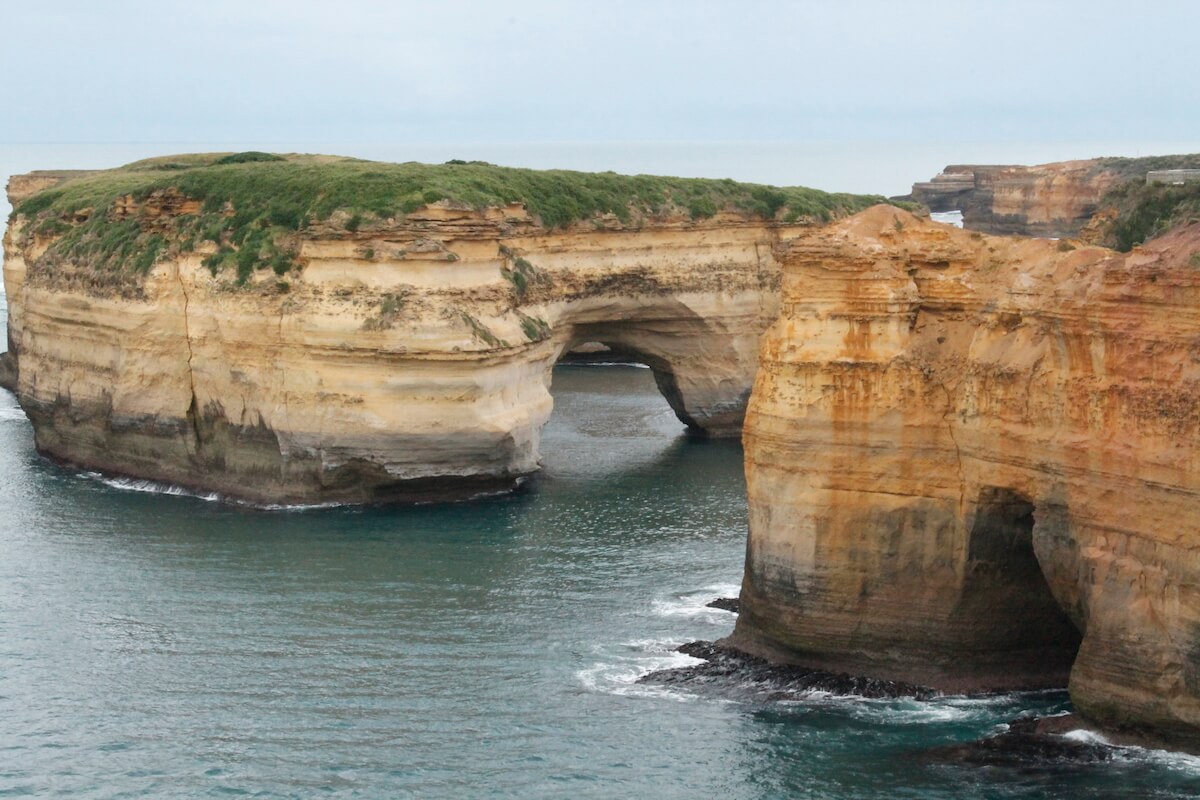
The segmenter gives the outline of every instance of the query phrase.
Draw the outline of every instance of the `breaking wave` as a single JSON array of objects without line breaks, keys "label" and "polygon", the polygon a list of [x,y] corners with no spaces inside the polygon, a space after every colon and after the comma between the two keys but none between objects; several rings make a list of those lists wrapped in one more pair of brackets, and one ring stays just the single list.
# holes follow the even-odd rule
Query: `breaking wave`
[{"label": "breaking wave", "polygon": [[731,619],[731,612],[721,609],[708,607],[709,603],[719,598],[730,597],[737,597],[740,591],[740,585],[733,583],[717,583],[695,590],[673,594],[666,598],[656,600],[651,603],[651,610],[655,615],[663,617],[675,617],[692,619],[719,620],[723,621]]},{"label": "breaking wave", "polygon": [[701,663],[700,660],[676,651],[682,641],[656,640],[636,640],[622,644],[618,653],[604,654],[608,657],[576,672],[576,677],[585,690],[623,696],[666,698],[681,701],[690,701],[700,699],[698,695],[672,687],[637,683],[641,677],[658,670],[679,668]]},{"label": "breaking wave", "polygon": [[0,421],[18,421],[25,422],[28,418],[19,406],[2,406],[0,409]]},{"label": "breaking wave", "polygon": [[215,492],[198,492],[176,485],[144,479],[106,476],[93,470],[79,473],[82,477],[120,491],[193,498],[208,502],[221,502],[237,506],[267,511],[308,511],[344,507],[342,503],[295,504],[258,504],[243,500],[226,497]]}]

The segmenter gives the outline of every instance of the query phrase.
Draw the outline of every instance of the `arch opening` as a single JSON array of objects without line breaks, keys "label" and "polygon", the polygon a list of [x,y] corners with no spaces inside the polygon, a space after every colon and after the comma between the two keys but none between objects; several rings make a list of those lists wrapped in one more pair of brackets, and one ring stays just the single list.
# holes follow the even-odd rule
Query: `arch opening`
[{"label": "arch opening", "polygon": [[963,598],[968,622],[988,627],[992,641],[990,647],[997,655],[996,667],[1014,677],[1025,676],[1021,683],[1065,686],[1078,653],[1082,637],[1078,628],[1053,594],[1045,571],[1036,554],[1034,543],[1037,508],[1029,498],[1010,488],[986,485],[980,490],[976,503],[974,519],[968,534]]},{"label": "arch opening", "polygon": [[554,366],[563,363],[606,363],[643,365],[651,370],[656,386],[676,416],[687,428],[690,434],[707,435],[706,428],[689,409],[676,369],[669,355],[657,352],[643,343],[631,344],[629,331],[613,331],[609,325],[597,326],[580,326],[560,351]]},{"label": "arch opening", "polygon": [[690,438],[656,385],[652,371],[637,354],[587,348],[580,358],[564,346],[561,360],[547,370],[547,390],[553,402],[540,436],[538,485],[561,487],[583,479],[591,484],[599,474],[609,475],[611,490],[653,477],[661,480],[682,457]]}]

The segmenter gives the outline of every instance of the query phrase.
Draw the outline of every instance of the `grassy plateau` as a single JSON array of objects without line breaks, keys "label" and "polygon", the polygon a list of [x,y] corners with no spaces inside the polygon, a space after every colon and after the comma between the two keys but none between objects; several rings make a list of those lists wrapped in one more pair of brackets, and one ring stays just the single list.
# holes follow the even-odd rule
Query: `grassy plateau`
[{"label": "grassy plateau", "polygon": [[[214,273],[236,269],[237,283],[244,284],[257,270],[270,268],[280,275],[298,268],[297,245],[305,230],[314,224],[334,221],[350,234],[364,225],[399,219],[441,199],[479,209],[519,202],[548,230],[610,214],[627,224],[669,213],[684,213],[697,220],[728,210],[779,222],[827,221],[887,200],[880,196],[830,193],[803,187],[778,187],[721,180],[510,168],[480,162],[455,160],[441,165],[375,162],[339,157],[248,152],[232,154],[195,154],[148,159],[114,169],[80,174],[18,203],[12,216],[25,219],[25,236],[47,236],[53,240],[38,264],[48,269],[59,263],[115,275],[146,274],[163,255],[193,252],[207,241],[217,248],[204,261]],[[123,216],[113,212],[124,197],[137,203],[169,190],[199,204],[199,211],[149,223],[137,214]]]}]

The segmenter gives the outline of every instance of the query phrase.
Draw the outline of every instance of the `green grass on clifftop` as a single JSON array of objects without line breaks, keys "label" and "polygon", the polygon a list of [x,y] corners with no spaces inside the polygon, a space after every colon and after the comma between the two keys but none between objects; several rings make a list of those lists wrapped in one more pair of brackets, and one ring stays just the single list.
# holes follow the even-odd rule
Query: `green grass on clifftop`
[{"label": "green grass on clifftop", "polygon": [[[480,209],[520,202],[548,229],[611,213],[625,223],[678,210],[697,220],[727,209],[782,222],[825,221],[887,200],[881,196],[828,193],[803,187],[777,187],[722,180],[507,168],[480,162],[453,161],[442,165],[385,163],[324,156],[282,156],[253,152],[172,156],[136,162],[120,168],[77,176],[20,202],[12,213],[29,218],[28,233],[58,236],[46,253],[47,267],[63,261],[102,272],[148,271],[162,252],[190,252],[206,240],[216,243],[218,252],[205,261],[214,272],[235,267],[242,283],[257,269],[271,267],[281,274],[295,267],[295,245],[301,230],[346,212],[341,226],[352,232],[366,222],[398,218],[442,199]],[[111,212],[118,198],[131,196],[138,202],[161,190],[174,190],[202,204],[201,213],[175,217],[168,228],[148,226],[136,217],[117,221]]]},{"label": "green grass on clifftop", "polygon": [[1122,251],[1126,251],[1179,225],[1200,221],[1200,180],[1179,185],[1169,185],[1145,182],[1144,178],[1122,184],[1109,191],[1102,200],[1101,206],[1114,209],[1117,215],[1108,228],[1104,243]]},{"label": "green grass on clifftop", "polygon": [[1112,219],[1102,224],[1097,242],[1124,252],[1178,225],[1200,219],[1200,183],[1190,182],[1180,186],[1147,183],[1146,177],[1149,171],[1181,169],[1200,169],[1200,153],[1129,158],[1111,157],[1095,159],[1092,174],[1106,172],[1116,174],[1118,181],[1101,199],[1098,205],[1098,215],[1110,214]]},{"label": "green grass on clifftop", "polygon": [[1148,171],[1179,169],[1200,169],[1200,154],[1181,154],[1177,155],[1151,156],[1131,158],[1125,157],[1107,157],[1097,159],[1096,169],[1115,173],[1123,179],[1144,179]]}]

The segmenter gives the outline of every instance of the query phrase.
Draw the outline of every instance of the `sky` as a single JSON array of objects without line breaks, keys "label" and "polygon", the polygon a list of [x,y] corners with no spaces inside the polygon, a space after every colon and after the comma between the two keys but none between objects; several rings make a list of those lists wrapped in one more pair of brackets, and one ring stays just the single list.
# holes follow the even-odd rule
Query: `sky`
[{"label": "sky", "polygon": [[[955,161],[1034,162],[1059,158],[1200,151],[1200,76],[1195,48],[1200,2],[1019,2],[830,0],[826,2],[498,1],[415,2],[238,0],[15,3],[0,1],[0,65],[8,77],[0,94],[0,167],[23,161],[19,155],[50,145],[144,145],[146,153],[206,148],[318,150],[401,160],[449,157],[500,159],[521,165],[695,174],[891,194]],[[57,150],[69,162],[40,166],[72,167],[89,152],[77,147]]]}]

